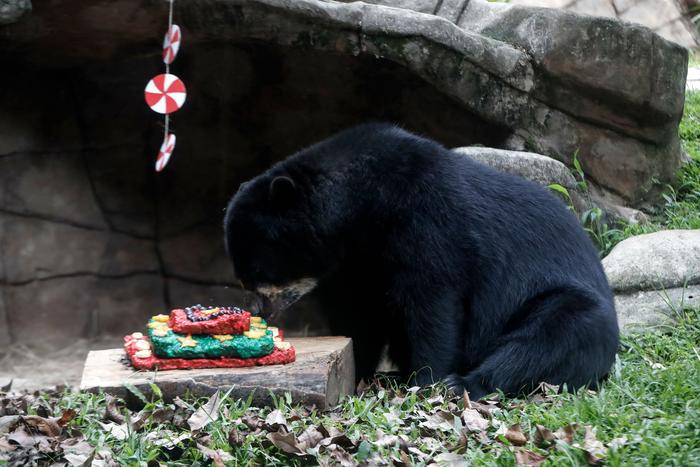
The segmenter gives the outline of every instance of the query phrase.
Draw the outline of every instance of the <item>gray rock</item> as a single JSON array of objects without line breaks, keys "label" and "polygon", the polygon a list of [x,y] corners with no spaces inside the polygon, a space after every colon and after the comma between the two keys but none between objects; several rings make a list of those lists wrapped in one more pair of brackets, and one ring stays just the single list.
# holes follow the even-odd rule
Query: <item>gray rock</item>
[{"label": "gray rock", "polygon": [[158,273],[159,267],[154,242],[104,230],[81,228],[66,224],[27,217],[9,215],[0,213],[0,228],[4,228],[5,236],[0,242],[6,254],[3,262],[5,270],[4,277],[5,282],[12,284],[24,283],[38,279],[78,274],[93,274],[103,276],[124,276],[140,272]]},{"label": "gray rock", "polygon": [[615,295],[615,303],[620,327],[623,332],[642,332],[659,325],[671,325],[678,319],[684,308],[700,308],[700,286],[695,286],[669,288],[661,290],[639,291]]},{"label": "gray rock", "polygon": [[34,281],[22,286],[0,285],[0,296],[4,296],[10,332],[14,342],[23,342],[46,348],[55,348],[70,344],[80,338],[91,338],[99,335],[120,336],[143,328],[149,317],[165,309],[163,298],[163,281],[158,275],[143,275],[114,279],[104,278],[88,275]]},{"label": "gray rock", "polygon": [[0,0],[0,25],[13,23],[17,21],[25,14],[31,11],[32,7],[31,0]]},{"label": "gray rock", "polygon": [[483,147],[465,147],[453,149],[458,153],[466,156],[500,171],[520,176],[543,186],[557,184],[566,188],[577,212],[581,213],[591,206],[585,194],[578,187],[575,179],[568,168],[562,163],[550,157],[527,152],[503,150]]},{"label": "gray rock", "polygon": [[570,189],[576,189],[576,180],[564,164],[552,158],[538,154],[518,151],[513,151],[482,147],[465,147],[453,149],[458,153],[464,155],[496,169],[523,177],[544,186],[556,183]]},{"label": "gray rock", "polygon": [[670,230],[631,237],[618,244],[607,257],[602,260],[611,287],[615,294],[616,306],[621,327],[626,331],[634,331],[643,327],[671,322],[686,307],[700,307],[700,230]]},{"label": "gray rock", "polygon": [[625,292],[637,290],[656,290],[700,284],[700,230],[669,230],[631,237],[618,244],[603,261],[608,280],[613,290],[617,292]]},{"label": "gray rock", "polygon": [[80,155],[76,153],[58,153],[50,151],[45,153],[39,152],[17,153],[0,158],[0,209],[23,215],[31,215],[94,228],[106,228],[106,223],[96,199]]},{"label": "gray rock", "polygon": [[181,234],[161,240],[159,245],[166,275],[224,286],[231,286],[235,279],[232,266],[224,248],[222,226],[218,225],[200,225]]}]

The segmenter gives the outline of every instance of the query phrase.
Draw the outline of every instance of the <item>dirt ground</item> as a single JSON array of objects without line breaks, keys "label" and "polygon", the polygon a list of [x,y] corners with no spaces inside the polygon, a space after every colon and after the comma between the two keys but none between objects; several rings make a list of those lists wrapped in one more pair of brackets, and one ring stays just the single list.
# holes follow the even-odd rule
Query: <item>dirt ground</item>
[{"label": "dirt ground", "polygon": [[0,353],[0,387],[5,386],[12,380],[12,390],[33,390],[50,387],[61,384],[79,386],[84,362],[89,350],[113,348],[121,346],[121,339],[116,337],[105,337],[98,340],[78,340],[71,345],[48,353],[25,345],[13,345]]}]

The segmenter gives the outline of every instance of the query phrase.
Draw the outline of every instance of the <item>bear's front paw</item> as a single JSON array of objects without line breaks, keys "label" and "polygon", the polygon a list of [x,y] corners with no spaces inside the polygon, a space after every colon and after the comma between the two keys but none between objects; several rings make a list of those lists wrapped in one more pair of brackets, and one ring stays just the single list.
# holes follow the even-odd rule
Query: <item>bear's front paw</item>
[{"label": "bear's front paw", "polygon": [[453,373],[444,378],[444,382],[450,391],[457,395],[462,395],[466,389],[469,394],[469,398],[476,401],[487,395],[490,391],[474,377],[469,375],[465,376]]}]

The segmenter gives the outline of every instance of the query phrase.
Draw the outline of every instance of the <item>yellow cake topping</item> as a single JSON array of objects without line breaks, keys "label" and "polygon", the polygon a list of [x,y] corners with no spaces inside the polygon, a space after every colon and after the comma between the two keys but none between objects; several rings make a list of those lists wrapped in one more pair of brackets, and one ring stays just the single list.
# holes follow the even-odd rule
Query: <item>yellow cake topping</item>
[{"label": "yellow cake topping", "polygon": [[169,321],[169,316],[164,314],[159,314],[152,317],[152,319],[153,321],[166,323]]},{"label": "yellow cake topping", "polygon": [[258,316],[251,316],[250,320],[252,324],[253,323],[260,323],[262,322],[262,318]]},{"label": "yellow cake topping", "polygon": [[157,329],[166,330],[166,331],[170,329],[167,323],[163,322],[155,321],[151,321],[148,323],[148,327],[152,329]]},{"label": "yellow cake topping", "polygon": [[215,308],[213,308],[201,311],[200,313],[204,315],[209,315],[214,314],[219,312],[221,310],[217,307]]},{"label": "yellow cake topping", "polygon": [[245,337],[247,337],[253,339],[258,339],[262,337],[266,334],[265,331],[261,330],[251,330],[243,333]]},{"label": "yellow cake topping", "polygon": [[189,334],[185,337],[180,337],[176,338],[180,341],[182,347],[195,347],[197,346],[197,342],[192,338],[191,334]]},{"label": "yellow cake topping", "polygon": [[233,338],[233,336],[229,334],[224,334],[226,335],[213,335],[211,336],[221,342],[222,342],[234,339]]}]

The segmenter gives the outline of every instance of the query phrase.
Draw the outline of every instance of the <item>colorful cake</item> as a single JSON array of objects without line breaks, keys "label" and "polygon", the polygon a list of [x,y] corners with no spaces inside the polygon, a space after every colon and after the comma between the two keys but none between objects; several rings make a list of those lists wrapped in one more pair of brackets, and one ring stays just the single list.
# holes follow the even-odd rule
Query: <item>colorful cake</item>
[{"label": "colorful cake", "polygon": [[282,332],[278,329],[267,325],[265,321],[237,307],[206,307],[197,305],[183,309],[175,309],[168,315],[154,315],[147,324],[147,335],[137,332],[125,337],[125,350],[134,367],[141,369],[162,369],[240,367],[289,363],[295,360],[295,350],[289,343],[284,341]]}]

